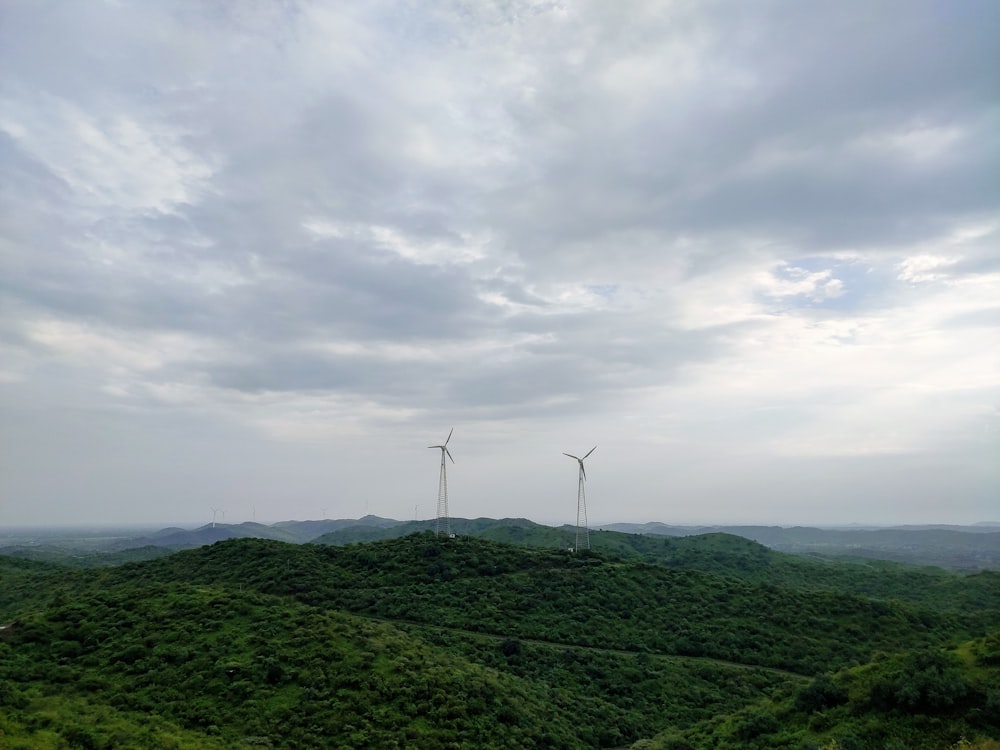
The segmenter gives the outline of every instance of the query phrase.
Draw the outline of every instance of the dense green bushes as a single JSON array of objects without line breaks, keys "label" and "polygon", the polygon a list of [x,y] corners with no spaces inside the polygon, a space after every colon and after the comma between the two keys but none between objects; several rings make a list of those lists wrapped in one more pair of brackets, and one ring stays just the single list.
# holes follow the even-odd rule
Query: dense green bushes
[{"label": "dense green bushes", "polygon": [[889,656],[882,655],[869,664],[818,677],[789,696],[759,703],[726,717],[717,717],[681,732],[664,733],[650,744],[649,750],[686,746],[690,748],[735,748],[754,747],[795,750],[857,747],[861,750],[933,750],[990,746],[988,740],[1000,738],[1000,713],[996,709],[996,685],[1000,683],[1000,670],[981,656],[990,651],[986,643],[995,640],[997,635],[964,645],[956,651],[921,650]]},{"label": "dense green bushes", "polygon": [[905,655],[895,670],[883,673],[871,686],[870,699],[872,706],[882,710],[892,710],[909,713],[936,714],[952,712],[966,708],[965,704],[972,691],[960,661],[955,656],[937,651],[916,651]]},{"label": "dense green bushes", "polygon": [[875,599],[841,591],[788,588],[638,562],[623,563],[596,553],[578,557],[561,550],[525,550],[475,539],[440,540],[429,534],[353,547],[294,546],[260,540],[234,540],[155,561],[108,571],[107,581],[126,575],[145,581],[182,579],[240,586],[270,594],[293,597],[308,604],[376,616],[577,645],[700,656],[780,668],[810,674],[865,661],[875,651],[939,645],[984,634],[984,610],[950,611],[898,601]]},{"label": "dense green bushes", "polygon": [[796,710],[808,713],[813,713],[844,704],[848,701],[848,695],[846,690],[834,682],[829,674],[824,674],[819,676],[799,691],[795,698],[794,706]]},{"label": "dense green bushes", "polygon": [[[567,716],[541,717],[539,712],[546,701],[533,687],[431,647],[390,627],[267,597],[179,584],[141,588],[122,585],[15,624],[0,678],[9,687],[1,694],[6,708],[31,731],[30,708],[24,704],[23,691],[34,686],[43,692],[57,686],[50,698],[86,694],[128,717],[154,713],[191,730],[233,743],[246,736],[263,737],[273,747],[379,746],[435,747],[456,743],[480,747],[522,747],[526,745],[573,747],[576,741]],[[84,730],[64,724],[57,731],[66,741],[83,747],[91,741]],[[517,742],[492,735],[500,722]],[[52,639],[38,638],[43,629]],[[117,599],[118,607],[105,606]]]},{"label": "dense green bushes", "polygon": [[[247,539],[230,541],[142,563],[101,570],[73,571],[0,558],[0,664],[0,730],[33,746],[104,746],[399,747],[620,747],[671,728],[658,742],[664,747],[805,747],[805,741],[911,742],[919,715],[972,732],[989,731],[1000,693],[966,667],[989,670],[1000,664],[1000,638],[990,636],[949,657],[941,648],[986,633],[986,624],[999,619],[989,580],[926,573],[938,590],[902,599],[860,595],[851,574],[823,573],[822,580],[745,540],[716,536],[685,548],[668,564],[633,545],[628,560],[597,552],[575,556],[563,550],[528,550],[475,539],[442,540],[429,534],[342,548]],[[905,570],[887,582],[865,582],[867,590],[898,590]],[[157,735],[142,735],[143,717],[154,717]],[[105,715],[118,734],[106,733],[96,715]],[[870,716],[880,717],[881,734],[864,723]],[[859,668],[879,651],[890,655]]]}]

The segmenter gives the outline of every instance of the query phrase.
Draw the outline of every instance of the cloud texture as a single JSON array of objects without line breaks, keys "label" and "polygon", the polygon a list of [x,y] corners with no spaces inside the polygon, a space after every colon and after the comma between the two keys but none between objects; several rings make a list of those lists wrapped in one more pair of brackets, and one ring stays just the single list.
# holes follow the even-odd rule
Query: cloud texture
[{"label": "cloud texture", "polygon": [[527,516],[546,523],[574,520],[576,467],[559,454],[600,447],[588,463],[590,519],[788,523],[997,521],[1000,369],[1000,6],[990,0],[829,3],[634,2],[252,3],[99,2],[43,3],[14,0],[0,14],[0,523],[209,521],[209,506],[226,506],[228,520],[355,516],[367,511],[400,518],[432,515],[437,489],[436,454],[425,450],[454,428],[451,502],[456,516]]}]

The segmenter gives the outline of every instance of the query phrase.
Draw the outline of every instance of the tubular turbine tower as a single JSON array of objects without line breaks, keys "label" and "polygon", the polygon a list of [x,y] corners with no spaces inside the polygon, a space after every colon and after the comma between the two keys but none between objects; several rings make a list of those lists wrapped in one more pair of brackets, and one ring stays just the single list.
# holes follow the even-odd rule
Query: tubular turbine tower
[{"label": "tubular turbine tower", "polygon": [[441,460],[437,508],[437,516],[435,530],[436,535],[442,535],[442,524],[444,528],[444,533],[449,537],[451,536],[448,506],[448,493],[445,456],[454,461],[447,446],[453,432],[453,427],[443,445],[428,446],[428,448],[437,448],[441,450]]},{"label": "tubular turbine tower", "polygon": [[[582,549],[590,550],[589,529],[587,517],[585,490],[586,474],[583,461],[596,450],[596,445],[581,458],[567,453],[562,454],[579,461],[578,497],[576,535],[574,551],[578,552]],[[583,522],[581,526],[581,514]]]}]

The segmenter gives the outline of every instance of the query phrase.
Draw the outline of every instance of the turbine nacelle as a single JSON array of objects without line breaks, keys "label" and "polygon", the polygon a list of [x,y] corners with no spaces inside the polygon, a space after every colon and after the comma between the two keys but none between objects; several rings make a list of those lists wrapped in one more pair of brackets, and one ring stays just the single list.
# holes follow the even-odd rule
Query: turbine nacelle
[{"label": "turbine nacelle", "polygon": [[592,449],[585,454],[582,458],[564,452],[563,455],[564,455],[578,461],[579,466],[582,477],[586,480],[586,474],[584,465],[583,461],[593,453],[597,446],[595,445]]},{"label": "turbine nacelle", "polygon": [[442,450],[442,462],[445,455],[455,463],[453,458],[450,453],[447,447],[449,441],[453,433],[453,427],[449,433],[444,444],[440,445],[436,445],[428,446],[428,448],[436,448]]}]

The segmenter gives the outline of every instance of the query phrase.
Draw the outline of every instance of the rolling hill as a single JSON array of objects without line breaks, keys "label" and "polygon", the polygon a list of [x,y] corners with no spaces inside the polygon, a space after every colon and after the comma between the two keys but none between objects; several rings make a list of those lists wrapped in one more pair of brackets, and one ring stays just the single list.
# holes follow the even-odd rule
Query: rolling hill
[{"label": "rolling hill", "polygon": [[[663,747],[768,746],[772,743],[868,736],[857,727],[856,711],[891,717],[901,738],[918,734],[924,720],[936,722],[935,742],[992,737],[996,729],[988,720],[991,634],[1000,618],[997,579],[896,566],[866,568],[792,557],[727,534],[667,540],[608,532],[594,538],[615,551],[581,553],[466,537],[448,540],[424,532],[377,542],[336,546],[240,537],[142,562],[85,570],[0,556],[0,733],[0,746],[150,747],[621,747],[638,742]],[[850,686],[878,683],[907,668],[906,655],[960,654],[961,699],[950,712],[931,714]],[[849,696],[812,713],[801,708],[811,692]],[[490,534],[529,535],[532,527],[514,521],[501,527],[482,522]],[[917,584],[934,592],[896,596]],[[814,677],[829,673],[836,689]],[[884,678],[853,677],[886,670]]]}]

